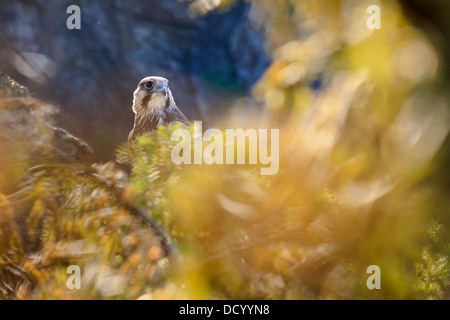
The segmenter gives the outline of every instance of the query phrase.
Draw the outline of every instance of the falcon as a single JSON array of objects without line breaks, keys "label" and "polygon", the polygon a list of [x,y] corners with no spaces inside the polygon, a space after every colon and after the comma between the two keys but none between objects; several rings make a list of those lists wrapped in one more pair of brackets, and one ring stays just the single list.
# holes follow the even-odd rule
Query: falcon
[{"label": "falcon", "polygon": [[169,81],[163,77],[151,76],[143,79],[139,82],[138,86],[133,95],[133,104],[132,109],[135,114],[134,126],[128,137],[128,145],[131,147],[138,136],[148,132],[152,132],[156,130],[159,125],[169,125],[177,122],[189,126],[189,121],[176,105],[171,91],[169,88]]}]

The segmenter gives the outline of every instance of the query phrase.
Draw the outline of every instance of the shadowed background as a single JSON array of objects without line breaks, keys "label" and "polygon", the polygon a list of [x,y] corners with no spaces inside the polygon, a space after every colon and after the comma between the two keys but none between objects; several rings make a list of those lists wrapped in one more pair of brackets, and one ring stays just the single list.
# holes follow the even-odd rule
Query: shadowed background
[{"label": "shadowed background", "polygon": [[[188,11],[190,3],[173,0],[122,1],[20,0],[16,1],[2,1],[0,11],[0,69],[28,87],[34,96],[56,104],[62,109],[58,117],[60,123],[89,143],[95,151],[97,159],[107,160],[112,158],[116,146],[125,140],[133,124],[134,115],[131,110],[132,94],[140,80],[145,76],[158,75],[168,78],[176,101],[188,118],[206,121],[218,116],[234,101],[246,95],[268,66],[270,60],[265,53],[263,35],[253,28],[249,20],[250,6],[242,2],[224,14],[212,14],[202,18],[194,18]],[[81,30],[68,30],[65,23],[70,14],[66,14],[67,7],[74,4],[81,7]]]}]

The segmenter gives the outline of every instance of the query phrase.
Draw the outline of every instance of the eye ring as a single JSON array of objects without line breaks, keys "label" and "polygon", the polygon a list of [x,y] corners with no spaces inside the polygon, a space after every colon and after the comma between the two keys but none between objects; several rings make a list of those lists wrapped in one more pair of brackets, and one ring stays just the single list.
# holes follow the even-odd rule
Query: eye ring
[{"label": "eye ring", "polygon": [[154,86],[154,82],[150,81],[149,82],[145,82],[143,86],[144,86],[144,88],[151,90]]}]

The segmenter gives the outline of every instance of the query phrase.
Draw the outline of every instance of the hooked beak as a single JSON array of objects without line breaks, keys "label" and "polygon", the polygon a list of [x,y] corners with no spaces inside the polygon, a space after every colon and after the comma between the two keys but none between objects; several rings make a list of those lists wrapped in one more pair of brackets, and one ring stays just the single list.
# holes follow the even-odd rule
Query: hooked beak
[{"label": "hooked beak", "polygon": [[168,88],[166,84],[159,84],[156,89],[155,92],[160,94],[167,98],[168,94]]}]

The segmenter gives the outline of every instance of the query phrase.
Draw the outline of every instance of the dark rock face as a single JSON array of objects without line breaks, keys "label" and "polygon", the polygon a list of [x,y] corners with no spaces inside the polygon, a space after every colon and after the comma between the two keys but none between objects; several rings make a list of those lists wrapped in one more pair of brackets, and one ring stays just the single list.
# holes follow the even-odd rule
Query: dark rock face
[{"label": "dark rock face", "polygon": [[[59,121],[71,131],[85,139],[94,147],[100,158],[110,158],[117,144],[124,141],[132,127],[133,117],[131,110],[132,93],[140,79],[149,75],[158,75],[168,78],[177,104],[190,119],[210,120],[218,110],[231,102],[231,98],[245,95],[262,74],[269,62],[263,48],[264,40],[259,32],[253,29],[248,19],[249,5],[242,3],[223,15],[214,14],[195,19],[188,14],[189,2],[173,0],[133,0],[129,1],[115,0],[103,1],[93,0],[19,0],[15,1],[3,1],[0,10],[0,68],[25,85],[40,98],[55,103],[62,108]],[[67,7],[74,4],[81,8],[81,30],[70,30],[66,27]]]},{"label": "dark rock face", "polygon": [[27,174],[27,168],[47,163],[89,163],[92,157],[92,150],[85,142],[63,129],[53,125],[53,116],[58,110],[51,106],[30,96],[27,88],[21,85],[6,75],[0,72],[0,183],[0,193],[9,193],[15,190],[20,182]]}]

